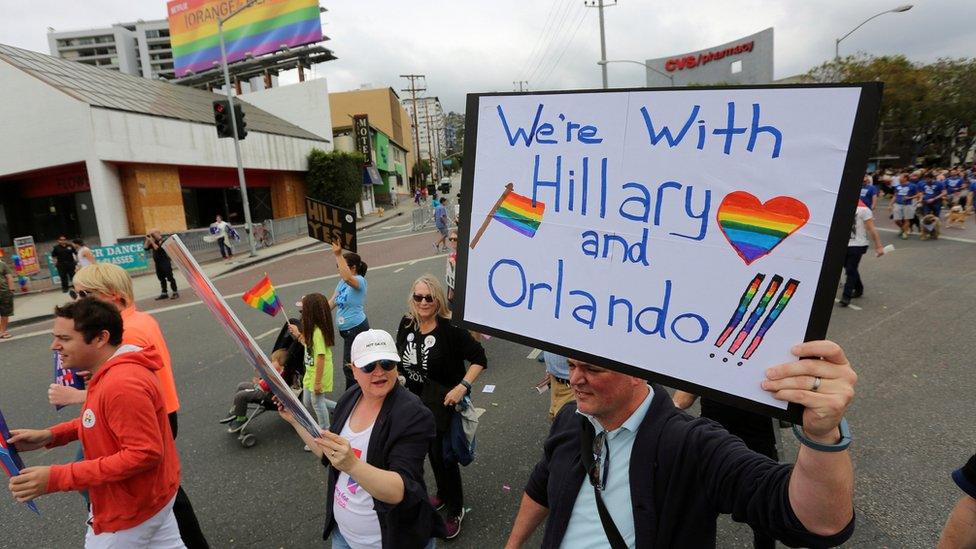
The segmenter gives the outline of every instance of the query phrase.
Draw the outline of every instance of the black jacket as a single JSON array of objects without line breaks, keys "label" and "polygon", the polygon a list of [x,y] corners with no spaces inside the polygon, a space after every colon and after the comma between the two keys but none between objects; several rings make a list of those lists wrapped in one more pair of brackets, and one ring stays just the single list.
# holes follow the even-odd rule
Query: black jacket
[{"label": "black jacket", "polygon": [[[827,547],[841,544],[853,534],[854,519],[837,535],[821,537],[807,531],[794,513],[789,502],[788,486],[792,465],[780,464],[749,450],[741,441],[710,420],[695,418],[676,409],[668,393],[660,386],[652,385],[654,395],[649,409],[637,432],[629,469],[637,547],[714,547],[716,542],[716,520],[719,513],[730,513],[734,521],[743,522],[778,539],[788,546]],[[580,434],[586,419],[575,413],[575,403],[569,403],[558,413],[544,446],[544,456],[532,472],[524,493],[549,510],[542,547],[558,549],[569,523],[573,508],[585,476],[580,460]]]},{"label": "black jacket", "polygon": [[[370,437],[367,463],[378,468],[398,473],[404,481],[404,499],[395,506],[373,499],[380,524],[383,548],[419,549],[425,547],[431,538],[445,535],[443,521],[430,504],[424,480],[423,464],[429,445],[435,434],[433,418],[429,409],[414,395],[397,384],[387,396],[378,415]],[[356,385],[345,392],[338,402],[330,430],[337,434],[341,432],[363,390]],[[327,512],[323,538],[327,540],[336,524],[333,515],[334,494],[339,472],[323,457],[322,462],[328,469]]]},{"label": "black jacket", "polygon": [[57,267],[68,270],[72,270],[77,263],[76,251],[71,245],[63,246],[57,243],[52,250],[51,254],[55,261]]}]

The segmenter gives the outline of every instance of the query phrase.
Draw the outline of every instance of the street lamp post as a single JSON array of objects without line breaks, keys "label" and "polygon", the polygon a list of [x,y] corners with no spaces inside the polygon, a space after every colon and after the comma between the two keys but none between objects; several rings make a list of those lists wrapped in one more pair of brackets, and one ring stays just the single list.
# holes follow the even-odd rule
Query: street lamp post
[{"label": "street lamp post", "polygon": [[669,79],[671,87],[675,87],[673,75],[665,73],[646,64],[646,63],[634,60],[602,60],[597,62],[598,65],[602,65],[606,70],[606,65],[610,63],[631,63],[641,65],[647,69],[663,76]]},{"label": "street lamp post", "polygon": [[235,111],[235,103],[231,88],[225,43],[223,31],[223,25],[234,16],[255,4],[258,0],[249,0],[246,4],[222,18],[218,18],[217,22],[223,74],[225,80],[226,92],[230,110],[229,114],[231,122],[239,183],[245,219],[245,225],[250,251],[250,257],[256,257],[256,244],[254,238],[245,177],[243,167]]},{"label": "street lamp post", "polygon": [[905,4],[876,14],[866,19],[846,34],[839,38],[835,39],[835,60],[839,60],[839,45],[841,41],[845,39],[862,26],[868,22],[882,15],[889,13],[901,13],[909,10],[914,6],[911,4]]}]

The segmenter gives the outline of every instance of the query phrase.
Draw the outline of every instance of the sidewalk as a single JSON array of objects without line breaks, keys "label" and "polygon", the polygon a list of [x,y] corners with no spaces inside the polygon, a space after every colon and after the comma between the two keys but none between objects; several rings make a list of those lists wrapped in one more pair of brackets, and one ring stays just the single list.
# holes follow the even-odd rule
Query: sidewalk
[{"label": "sidewalk", "polygon": [[[201,265],[204,271],[211,280],[223,275],[322,243],[309,237],[300,238],[258,250],[256,257],[247,257],[246,252],[236,255],[233,262],[215,261]],[[24,294],[15,294],[14,308],[16,313],[11,319],[9,327],[13,328],[53,318],[53,308],[63,303],[69,298],[58,288],[49,290]],[[358,221],[358,230],[361,231],[394,219],[408,219],[414,205],[412,201],[401,199],[396,208],[388,208],[381,217],[378,211],[368,215]],[[133,276],[133,289],[138,302],[159,294],[159,282],[153,272],[137,274]],[[181,292],[180,299],[164,302],[173,304],[197,299],[179,269],[174,269],[174,274]]]}]

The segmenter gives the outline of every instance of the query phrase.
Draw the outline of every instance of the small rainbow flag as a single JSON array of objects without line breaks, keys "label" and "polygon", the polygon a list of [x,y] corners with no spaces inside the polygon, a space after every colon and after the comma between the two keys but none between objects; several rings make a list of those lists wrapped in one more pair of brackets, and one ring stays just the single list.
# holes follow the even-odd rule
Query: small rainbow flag
[{"label": "small rainbow flag", "polygon": [[261,280],[253,287],[242,295],[242,300],[253,308],[260,310],[271,316],[276,316],[283,308],[279,298],[267,274],[265,274]]},{"label": "small rainbow flag", "polygon": [[493,215],[494,219],[528,237],[533,237],[541,224],[545,207],[544,203],[537,201],[533,203],[532,199],[520,195],[510,191],[500,204]]}]

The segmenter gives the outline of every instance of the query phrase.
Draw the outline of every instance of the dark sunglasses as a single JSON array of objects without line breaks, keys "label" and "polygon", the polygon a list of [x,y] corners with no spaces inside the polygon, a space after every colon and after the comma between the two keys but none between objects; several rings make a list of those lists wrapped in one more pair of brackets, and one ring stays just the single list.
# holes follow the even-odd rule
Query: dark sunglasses
[{"label": "dark sunglasses", "polygon": [[455,237],[452,237],[448,239],[451,241],[455,241],[459,240]]},{"label": "dark sunglasses", "polygon": [[419,303],[423,301],[430,303],[434,302],[434,297],[430,294],[425,295],[417,294],[413,294],[412,298],[414,302]]},{"label": "dark sunglasses", "polygon": [[67,293],[72,300],[76,300],[81,298],[85,298],[94,294],[86,290],[77,291],[72,289]]},{"label": "dark sunglasses", "polygon": [[[609,468],[609,449],[606,440],[606,431],[601,431],[594,439],[592,448],[594,460],[587,474],[591,485],[598,490],[603,491],[606,487],[607,479]],[[607,451],[607,457],[603,459],[604,447]]]},{"label": "dark sunglasses", "polygon": [[394,361],[388,360],[379,360],[366,365],[360,368],[363,373],[370,374],[375,370],[377,366],[380,366],[383,370],[388,372],[393,370],[397,368],[398,363]]}]

